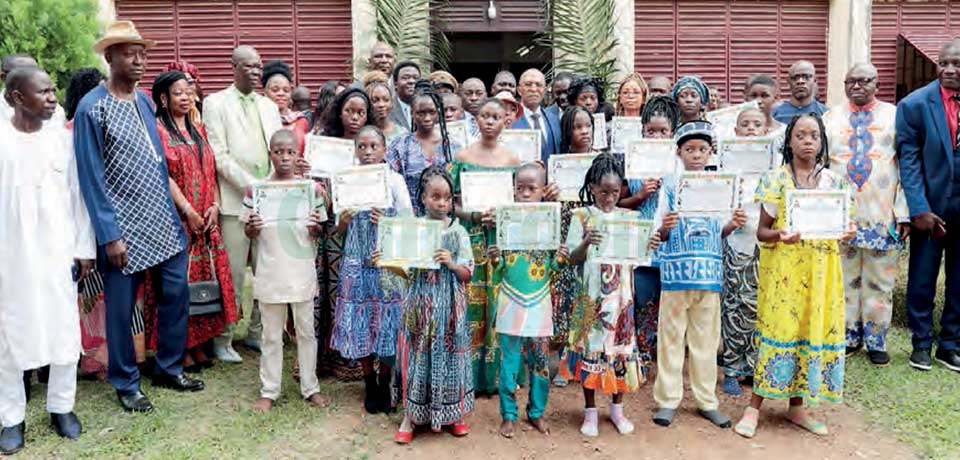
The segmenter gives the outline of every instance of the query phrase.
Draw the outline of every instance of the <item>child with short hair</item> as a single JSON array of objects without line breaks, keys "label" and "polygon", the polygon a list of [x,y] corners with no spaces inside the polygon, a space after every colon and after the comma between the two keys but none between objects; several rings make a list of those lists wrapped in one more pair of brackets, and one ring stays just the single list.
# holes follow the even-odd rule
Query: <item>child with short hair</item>
[{"label": "child with short hair", "polygon": [[638,364],[634,326],[632,266],[598,263],[587,260],[589,247],[601,244],[603,236],[596,230],[597,220],[604,214],[623,212],[617,206],[623,180],[622,166],[612,154],[601,154],[595,160],[587,172],[580,196],[585,206],[574,211],[566,241],[567,246],[573,248],[569,263],[581,265],[583,271],[581,287],[571,318],[568,345],[560,364],[560,372],[566,379],[577,378],[583,386],[585,403],[584,420],[580,430],[585,436],[598,437],[598,413],[595,404],[595,394],[597,390],[611,395],[610,420],[621,434],[632,433],[635,427],[624,415],[623,393],[636,391],[643,379]]},{"label": "child with short hair", "polygon": [[[318,183],[315,187],[317,200],[307,222],[282,222],[266,225],[263,217],[254,212],[252,188],[248,188],[243,204],[246,237],[255,241],[256,273],[252,294],[260,303],[263,326],[260,371],[261,388],[260,397],[253,406],[253,411],[262,413],[269,411],[280,394],[283,362],[283,335],[288,307],[293,311],[298,359],[302,371],[300,381],[301,394],[306,401],[315,407],[326,407],[330,401],[319,394],[319,383],[316,375],[317,343],[314,327],[314,298],[319,291],[314,269],[316,250],[315,240],[320,236],[321,224],[327,220],[323,188]],[[296,173],[298,153],[297,136],[291,130],[281,129],[274,133],[270,140],[270,158],[274,172],[267,178],[266,182],[282,182],[300,180]]]},{"label": "child with short hair", "polygon": [[[445,425],[451,425],[454,436],[466,436],[470,429],[463,419],[473,410],[475,401],[471,360],[470,333],[467,322],[466,284],[470,279],[474,265],[470,238],[453,214],[453,180],[443,167],[433,166],[423,171],[420,179],[418,200],[428,219],[440,220],[443,224],[442,248],[437,250],[433,260],[440,264],[439,270],[411,269],[410,274],[410,286],[403,304],[397,350],[399,382],[394,385],[394,403],[404,403],[404,418],[395,436],[395,441],[402,444],[411,443],[415,425],[429,425],[437,432]],[[373,264],[378,265],[379,253],[373,254]]]},{"label": "child with short hair", "polygon": [[[398,173],[389,169],[387,181],[391,206],[385,210],[376,209],[358,212],[346,210],[340,214],[336,231],[344,237],[344,246],[340,264],[340,274],[331,342],[331,347],[339,352],[343,358],[360,361],[363,369],[365,388],[364,408],[368,413],[391,412],[390,387],[392,368],[395,361],[397,334],[399,327],[400,309],[404,293],[395,275],[372,264],[371,255],[376,247],[378,220],[384,216],[413,213],[405,181]],[[355,138],[355,156],[360,165],[382,164],[386,149],[385,137],[378,127],[368,125],[360,129]],[[379,362],[379,377],[374,371],[374,354]]]},{"label": "child with short hair", "polygon": [[[803,405],[805,400],[812,406],[824,401],[842,403],[845,361],[845,303],[840,251],[837,240],[803,240],[798,232],[789,232],[786,226],[786,197],[789,190],[808,189],[848,190],[848,180],[828,169],[830,162],[824,124],[818,115],[811,113],[794,117],[786,130],[786,142],[783,148],[784,165],[762,175],[754,199],[762,205],[757,237],[761,243],[757,319],[758,356],[754,372],[753,397],[735,431],[748,439],[755,435],[761,405],[764,399],[789,399],[788,421],[816,435],[825,436],[829,431],[824,423],[809,416]],[[851,219],[850,226],[839,241],[849,241],[856,236],[856,227]]]},{"label": "child with short hair", "polygon": [[[720,340],[720,294],[723,276],[722,263],[722,239],[746,223],[747,215],[742,209],[735,210],[731,220],[725,223],[716,217],[690,216],[681,218],[674,208],[677,178],[669,177],[664,180],[664,190],[661,196],[659,219],[662,223],[658,230],[663,243],[658,254],[662,289],[659,316],[657,350],[657,376],[654,386],[654,399],[659,408],[652,420],[660,426],[670,426],[683,397],[683,369],[686,349],[689,349],[691,386],[698,408],[698,413],[718,427],[727,428],[731,426],[730,418],[719,412],[715,389],[717,380],[716,356]],[[705,121],[692,121],[679,126],[675,135],[679,155],[686,171],[703,171],[712,152],[712,125]]]},{"label": "child with short hair", "polygon": [[[757,221],[748,221],[746,225],[736,230],[725,239],[723,249],[724,282],[721,294],[721,333],[722,349],[717,358],[724,375],[722,387],[724,393],[734,396],[741,395],[740,378],[749,384],[752,380],[756,357],[756,346],[755,342],[757,289],[759,264],[759,249],[756,235]],[[755,108],[747,108],[738,114],[734,131],[735,135],[741,137],[758,137],[767,135],[766,116],[762,110]],[[750,182],[741,176],[744,185],[756,183],[756,175]]]},{"label": "child with short hair", "polygon": [[[561,244],[556,251],[531,250],[527,251],[501,251],[495,244],[488,247],[487,255],[493,269],[493,275],[500,280],[496,304],[496,329],[501,356],[499,372],[499,388],[500,414],[503,420],[498,434],[512,439],[518,414],[515,392],[522,362],[526,364],[529,377],[529,402],[527,408],[527,419],[540,433],[549,434],[549,428],[543,419],[550,386],[548,361],[550,340],[553,334],[550,277],[569,256],[566,246]],[[525,163],[515,173],[515,198],[517,202],[542,202],[546,186],[546,171],[539,163]]]}]

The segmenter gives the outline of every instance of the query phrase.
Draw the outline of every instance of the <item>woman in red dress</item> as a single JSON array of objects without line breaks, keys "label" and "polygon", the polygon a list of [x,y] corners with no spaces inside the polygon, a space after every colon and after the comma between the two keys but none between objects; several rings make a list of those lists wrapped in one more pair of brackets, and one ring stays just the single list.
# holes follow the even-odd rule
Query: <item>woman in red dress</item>
[{"label": "woman in red dress", "polygon": [[[216,180],[215,159],[202,126],[195,126],[188,115],[193,105],[193,92],[190,88],[187,75],[180,71],[170,71],[157,76],[152,89],[152,97],[155,104],[159,136],[162,143],[170,177],[170,192],[189,235],[188,258],[188,281],[192,283],[215,280],[219,282],[223,309],[217,313],[190,316],[188,323],[187,352],[184,364],[192,372],[211,363],[202,346],[221,333],[225,325],[236,321],[237,313],[227,254],[222,242],[218,223],[220,197]],[[152,302],[147,303],[152,306],[144,311],[148,348],[156,348],[156,310]]]}]

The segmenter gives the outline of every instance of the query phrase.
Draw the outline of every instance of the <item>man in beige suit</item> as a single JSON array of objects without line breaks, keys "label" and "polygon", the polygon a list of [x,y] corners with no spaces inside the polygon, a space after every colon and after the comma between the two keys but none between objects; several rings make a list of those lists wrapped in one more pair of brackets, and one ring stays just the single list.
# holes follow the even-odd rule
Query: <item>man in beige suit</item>
[{"label": "man in beige suit", "polygon": [[[236,291],[237,305],[241,305],[245,274],[251,248],[250,240],[244,235],[244,224],[239,221],[242,199],[248,185],[269,175],[270,167],[268,144],[273,133],[281,128],[282,124],[278,108],[273,102],[254,92],[262,74],[262,64],[260,56],[254,48],[249,46],[240,46],[233,51],[232,60],[235,81],[231,86],[206,98],[203,105],[203,117],[210,143],[215,155],[222,205],[220,222],[223,238],[228,254],[233,282]],[[241,356],[232,348],[233,326],[215,339],[215,355],[223,362],[242,362]],[[261,328],[259,309],[254,305],[248,334],[244,344],[259,351]]]}]

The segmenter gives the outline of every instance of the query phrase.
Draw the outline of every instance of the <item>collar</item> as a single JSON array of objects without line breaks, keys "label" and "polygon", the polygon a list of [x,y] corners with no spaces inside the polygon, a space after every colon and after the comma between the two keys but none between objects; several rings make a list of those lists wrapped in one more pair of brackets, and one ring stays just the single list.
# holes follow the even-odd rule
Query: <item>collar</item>
[{"label": "collar", "polygon": [[851,112],[872,111],[878,105],[878,101],[875,97],[873,101],[863,106],[858,106],[848,101],[848,105]]},{"label": "collar", "polygon": [[243,94],[235,85],[231,85],[230,89],[231,88],[235,94],[238,99],[242,102],[253,102],[257,95],[256,91],[252,91],[248,94]]},{"label": "collar", "polygon": [[958,95],[960,95],[960,90],[954,90],[948,89],[938,84],[940,93],[942,99],[946,100]]},{"label": "collar", "polygon": [[524,110],[524,115],[528,117],[529,117],[534,114],[536,114],[540,115],[541,120],[543,118],[542,113],[541,107],[537,106],[535,110],[532,110],[524,106],[523,108]]}]

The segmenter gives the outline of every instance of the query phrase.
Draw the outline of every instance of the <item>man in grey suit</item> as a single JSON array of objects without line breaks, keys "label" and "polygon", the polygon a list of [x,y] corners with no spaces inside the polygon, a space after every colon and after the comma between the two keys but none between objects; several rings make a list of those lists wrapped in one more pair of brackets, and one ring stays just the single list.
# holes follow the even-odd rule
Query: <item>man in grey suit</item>
[{"label": "man in grey suit", "polygon": [[411,61],[405,61],[397,64],[392,75],[395,88],[393,108],[390,114],[390,119],[399,125],[410,131],[411,127],[412,114],[411,103],[413,98],[414,88],[416,83],[421,77],[421,71],[418,65]]}]

